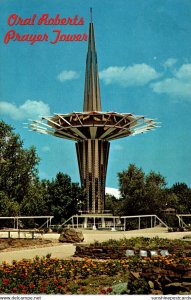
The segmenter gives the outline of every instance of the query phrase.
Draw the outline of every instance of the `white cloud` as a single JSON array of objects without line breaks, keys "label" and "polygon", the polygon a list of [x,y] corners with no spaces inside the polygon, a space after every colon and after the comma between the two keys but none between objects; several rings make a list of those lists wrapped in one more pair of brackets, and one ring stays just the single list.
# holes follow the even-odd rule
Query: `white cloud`
[{"label": "white cloud", "polygon": [[14,120],[24,120],[30,118],[34,118],[38,117],[42,115],[50,115],[50,109],[48,105],[42,101],[30,100],[26,100],[22,105],[18,106],[9,102],[3,101],[0,102],[0,111],[2,115],[5,115],[9,117]]},{"label": "white cloud", "polygon": [[145,85],[151,81],[160,77],[162,75],[155,70],[155,69],[150,66],[146,64],[142,63],[143,64],[134,64],[133,66],[123,67],[112,66],[107,68],[107,69],[102,70],[99,74],[100,79],[101,79],[107,84],[117,83],[118,84],[124,87],[131,86],[141,86]]},{"label": "white cloud", "polygon": [[58,73],[57,79],[62,82],[69,80],[78,79],[79,77],[79,73],[75,71],[71,70],[63,70],[59,75]]},{"label": "white cloud", "polygon": [[106,194],[109,194],[115,196],[118,200],[120,197],[120,191],[118,189],[114,188],[106,187]]},{"label": "white cloud", "polygon": [[168,58],[163,65],[165,66],[163,67],[170,68],[176,64],[177,63],[177,59],[173,58]]},{"label": "white cloud", "polygon": [[42,149],[43,152],[50,152],[51,148],[48,146],[43,146]]},{"label": "white cloud", "polygon": [[162,81],[152,84],[151,86],[153,89],[153,91],[159,94],[164,93],[168,94],[172,96],[183,97],[191,97],[191,81],[190,83],[186,83],[179,80],[175,78],[169,78]]},{"label": "white cloud", "polygon": [[176,73],[176,77],[181,80],[183,80],[191,82],[191,64],[183,64],[180,68]]},{"label": "white cloud", "polygon": [[178,70],[174,71],[173,76],[174,77],[164,79],[164,80],[156,82],[150,85],[154,92],[159,93],[157,94],[165,93],[171,96],[181,98],[179,97],[186,98],[190,98],[191,96],[191,64],[183,64]]}]

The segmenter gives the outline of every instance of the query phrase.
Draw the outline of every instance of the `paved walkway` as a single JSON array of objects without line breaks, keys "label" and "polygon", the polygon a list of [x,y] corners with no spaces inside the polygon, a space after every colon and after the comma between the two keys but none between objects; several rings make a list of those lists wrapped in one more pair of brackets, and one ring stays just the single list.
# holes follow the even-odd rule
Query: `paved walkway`
[{"label": "paved walkway", "polygon": [[18,250],[3,252],[0,253],[0,263],[3,263],[1,262],[5,261],[8,263],[12,263],[13,260],[20,260],[24,258],[26,259],[30,259],[38,255],[40,257],[48,255],[46,254],[51,254],[51,257],[56,258],[68,258],[72,256],[74,254],[75,250],[75,246],[72,245],[74,244],[61,244],[57,246],[45,247],[43,248],[27,249]]},{"label": "paved walkway", "polygon": [[[99,231],[87,230],[83,231],[84,237],[84,243],[92,243],[95,241],[104,241],[110,239],[118,239],[126,237],[127,238],[143,236],[146,237],[153,237],[157,236],[162,238],[177,239],[181,238],[186,235],[191,235],[191,232],[177,232],[169,233],[166,228],[156,227],[154,228],[146,229],[123,232],[125,231],[118,232],[120,231]],[[19,260],[23,258],[29,259],[34,257],[37,255],[41,257],[49,254],[53,257],[61,258],[65,259],[66,258],[72,257],[75,251],[75,246],[72,244],[62,244],[49,247],[28,249],[17,250],[6,252],[0,252],[0,264],[3,261],[7,261],[8,263],[12,263],[12,260]],[[44,234],[42,238],[47,239],[58,240],[60,234],[51,233],[47,233],[49,234]]]}]

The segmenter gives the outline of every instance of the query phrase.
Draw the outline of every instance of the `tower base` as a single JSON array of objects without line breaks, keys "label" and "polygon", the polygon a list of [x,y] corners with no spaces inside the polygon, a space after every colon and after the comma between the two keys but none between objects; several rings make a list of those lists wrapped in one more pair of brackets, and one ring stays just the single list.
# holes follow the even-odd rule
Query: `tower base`
[{"label": "tower base", "polygon": [[106,214],[86,214],[74,215],[63,224],[62,225],[62,226],[70,228],[86,229],[93,230],[104,230],[102,229],[115,231],[116,229],[119,230],[123,230],[123,228],[121,224],[121,221],[119,216],[112,216],[114,215],[107,213],[109,214],[104,213]]},{"label": "tower base", "polygon": [[[138,229],[139,230],[145,228],[150,228],[154,227],[158,225],[168,228],[168,225],[164,222],[156,215],[147,215],[125,216],[112,216],[114,215],[107,213],[103,213],[105,214],[84,214],[74,215],[64,222],[61,226],[71,228],[85,229],[96,230],[110,230],[114,231],[117,230],[121,230],[125,231]],[[133,221],[135,225],[133,229],[131,224],[129,225],[129,221]]]}]

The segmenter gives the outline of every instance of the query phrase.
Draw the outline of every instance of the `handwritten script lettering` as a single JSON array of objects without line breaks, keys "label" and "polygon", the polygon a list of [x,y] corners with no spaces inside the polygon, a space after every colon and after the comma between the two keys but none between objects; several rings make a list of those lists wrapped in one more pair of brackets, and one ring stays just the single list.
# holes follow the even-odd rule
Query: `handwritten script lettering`
[{"label": "handwritten script lettering", "polygon": [[[87,41],[88,37],[86,33],[77,33],[63,32],[59,29],[54,28],[51,32],[31,33],[26,32],[24,33],[19,32],[18,28],[22,26],[28,27],[29,26],[64,26],[62,27],[71,26],[80,26],[84,25],[84,18],[77,15],[73,17],[64,17],[59,14],[57,14],[53,17],[48,14],[49,13],[45,13],[38,17],[37,14],[33,14],[32,16],[25,18],[16,14],[12,14],[8,16],[7,23],[9,27],[12,27],[12,29],[8,30],[4,36],[4,44],[8,44],[10,42],[27,42],[31,45],[33,45],[37,42],[48,42],[52,44],[55,44],[59,42],[78,42]],[[17,27],[17,29],[13,29],[13,27]]]}]

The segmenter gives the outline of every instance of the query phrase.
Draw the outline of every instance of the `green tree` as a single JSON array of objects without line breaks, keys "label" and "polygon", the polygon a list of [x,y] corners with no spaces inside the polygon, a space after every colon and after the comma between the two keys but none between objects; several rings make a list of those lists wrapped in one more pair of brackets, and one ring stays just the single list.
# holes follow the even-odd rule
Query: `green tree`
[{"label": "green tree", "polygon": [[114,215],[120,215],[121,209],[121,200],[115,198],[115,196],[108,194],[106,194],[105,199],[105,210],[107,210]]},{"label": "green tree", "polygon": [[48,208],[48,206],[46,202],[46,195],[47,191],[42,182],[37,179],[31,183],[28,189],[26,194],[23,199],[20,205],[20,207],[21,215],[32,216],[36,216],[49,215]]},{"label": "green tree", "polygon": [[166,183],[165,179],[160,173],[156,173],[152,171],[146,176],[145,177],[145,213],[161,215],[161,211],[165,209],[166,207],[167,201],[166,197],[167,193],[166,188]]},{"label": "green tree", "polygon": [[173,207],[176,209],[177,213],[181,214],[190,214],[191,212],[191,189],[184,183],[178,183],[180,182],[176,183],[171,187],[170,191],[176,195],[177,199],[177,201],[175,202]]},{"label": "green tree", "polygon": [[141,168],[137,168],[134,164],[130,164],[127,170],[118,173],[119,185],[120,191],[122,196],[121,209],[121,215],[154,214],[160,214],[161,211],[166,208],[166,196],[167,192],[166,187],[166,183],[165,179],[160,173],[156,173],[152,171],[147,175],[143,172]]},{"label": "green tree", "polygon": [[37,168],[39,160],[34,147],[27,149],[23,149],[23,142],[19,135],[15,134],[12,127],[8,125],[4,122],[0,120],[0,216],[10,216],[23,215],[27,216],[48,215],[54,215],[54,220],[56,223],[60,223],[74,214],[83,207],[83,195],[81,189],[77,183],[73,183],[68,175],[59,172],[52,181],[38,179],[38,168]]},{"label": "green tree", "polygon": [[54,222],[59,224],[74,214],[76,214],[80,208],[81,203],[82,204],[83,200],[82,195],[82,191],[78,184],[72,182],[70,177],[67,175],[60,172],[56,175],[56,178],[51,181],[46,181],[47,187],[47,193],[48,191],[47,200],[48,207],[51,214],[52,215],[54,215]]},{"label": "green tree", "polygon": [[[7,196],[7,194],[2,191],[0,191],[0,216],[5,217],[9,217],[18,216],[20,213],[20,208],[19,204],[15,201],[11,199]],[[0,222],[0,227],[13,227],[14,223],[15,222],[11,219],[12,220],[5,219],[1,219]]]},{"label": "green tree", "polygon": [[121,211],[121,215],[133,215],[144,213],[145,209],[145,204],[143,205],[145,197],[145,192],[144,185],[145,187],[144,178],[144,173],[141,168],[137,168],[134,164],[130,164],[127,170],[121,171],[123,172],[118,173],[119,187],[120,192],[122,196]]},{"label": "green tree", "polygon": [[15,201],[9,198],[5,192],[0,191],[0,208],[1,216],[7,216],[11,217],[14,216],[18,216],[20,213],[20,208],[19,204]]},{"label": "green tree", "polygon": [[4,192],[8,197],[8,198],[21,203],[27,193],[29,187],[31,183],[37,176],[38,171],[37,167],[39,160],[37,156],[35,148],[31,146],[28,150],[23,148],[23,142],[19,136],[13,132],[13,128],[2,121],[0,121],[0,184],[0,190]]}]

